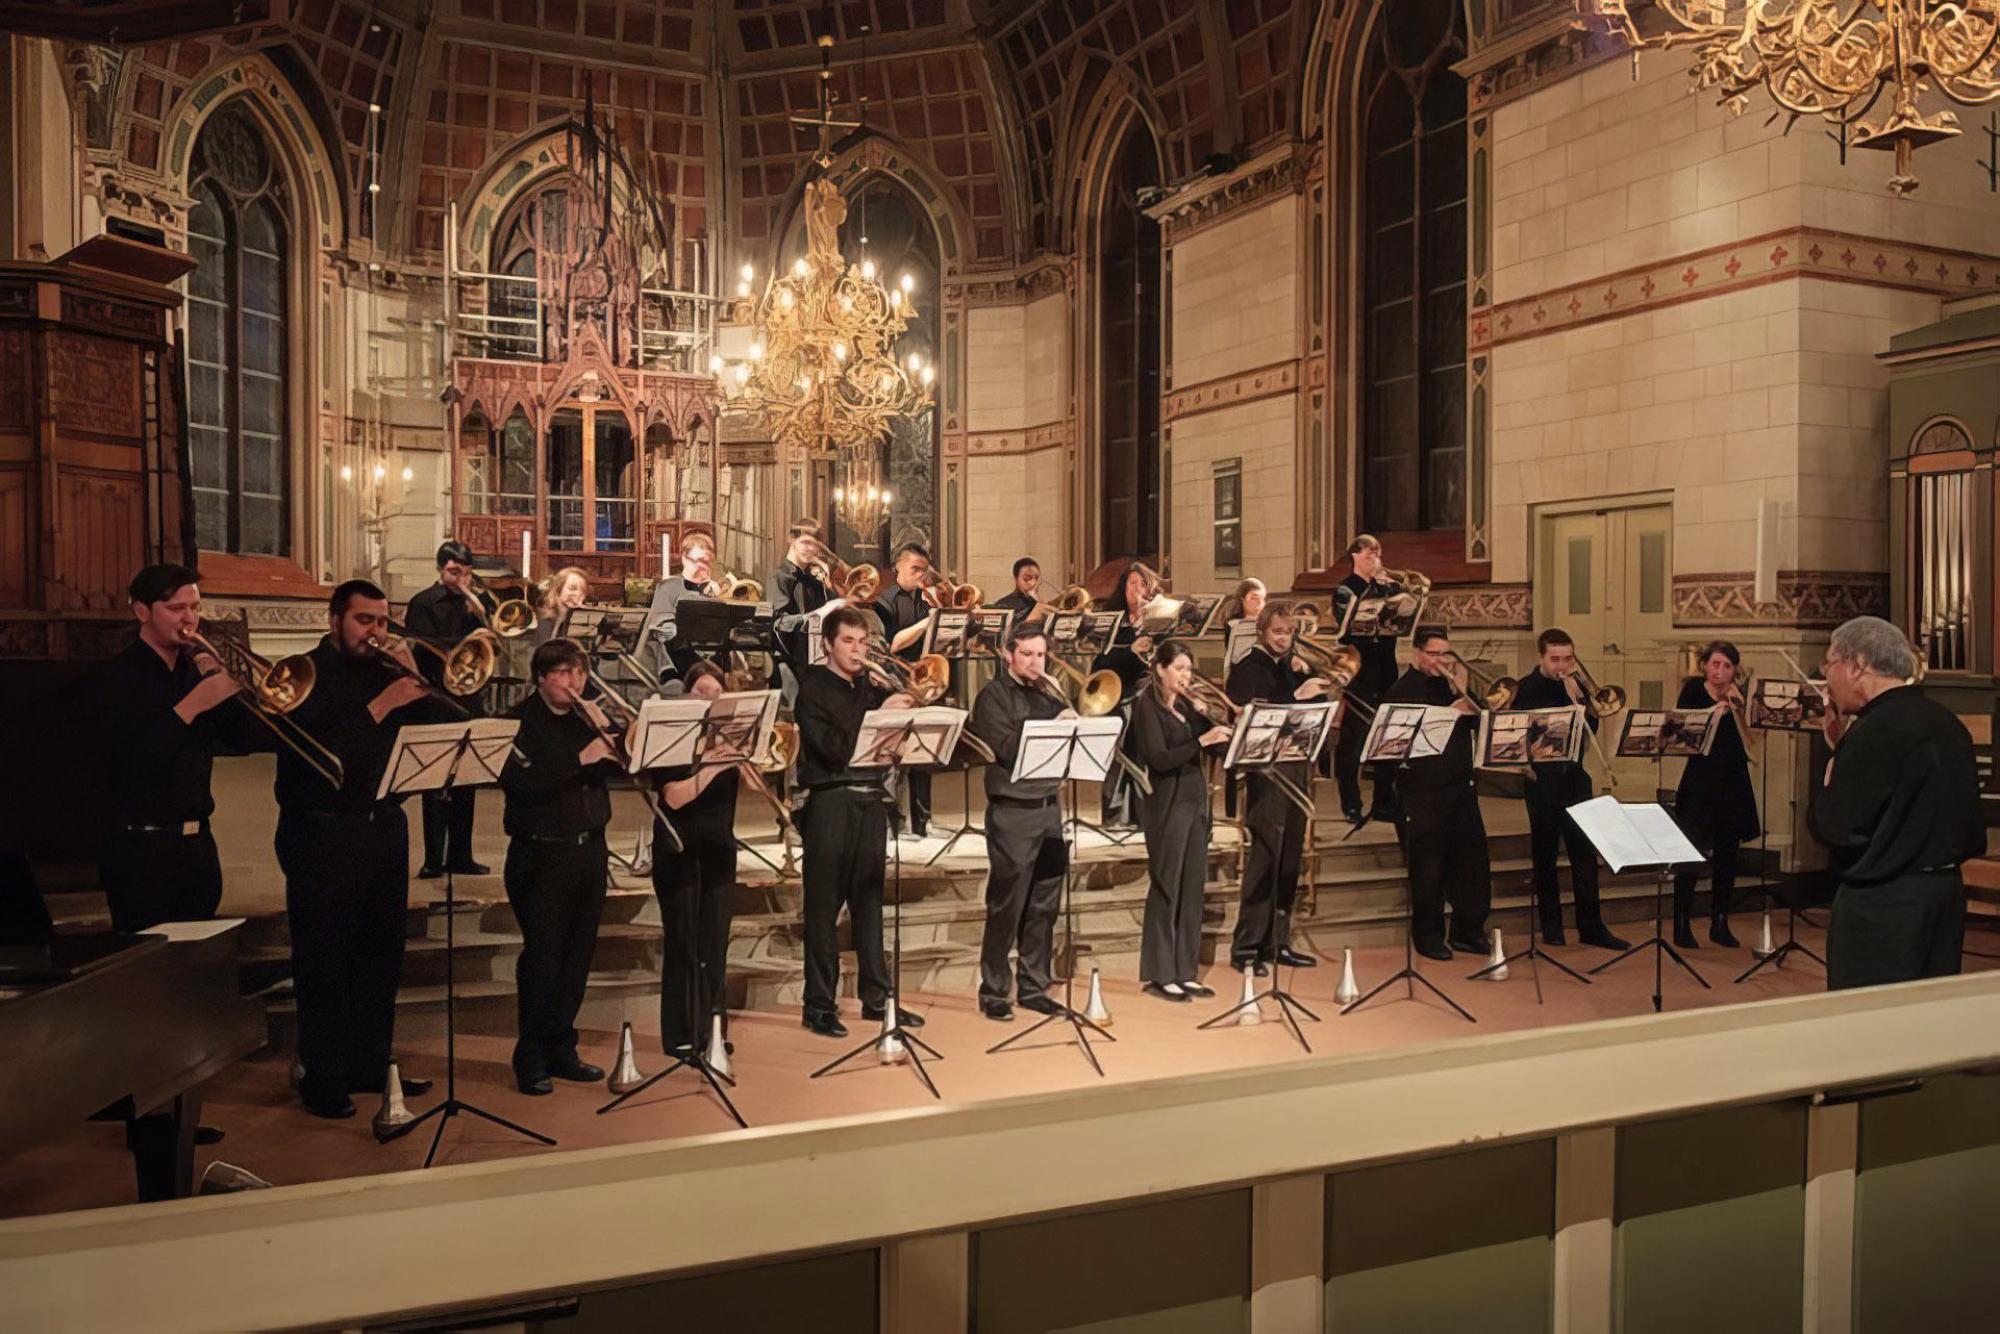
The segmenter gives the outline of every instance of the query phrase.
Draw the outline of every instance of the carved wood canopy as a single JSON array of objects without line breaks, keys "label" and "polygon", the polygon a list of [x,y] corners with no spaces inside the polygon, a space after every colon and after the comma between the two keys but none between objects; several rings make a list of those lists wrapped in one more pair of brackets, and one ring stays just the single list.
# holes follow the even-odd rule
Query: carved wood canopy
[{"label": "carved wood canopy", "polygon": [[293,0],[158,0],[0,0],[0,30],[31,36],[115,45],[129,45],[212,33],[289,19]]}]

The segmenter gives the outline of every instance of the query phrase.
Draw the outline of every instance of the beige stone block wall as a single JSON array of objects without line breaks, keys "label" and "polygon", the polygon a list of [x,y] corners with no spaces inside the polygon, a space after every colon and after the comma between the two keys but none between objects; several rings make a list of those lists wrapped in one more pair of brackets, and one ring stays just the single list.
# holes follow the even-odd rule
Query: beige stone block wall
[{"label": "beige stone block wall", "polygon": [[1022,308],[1023,346],[1021,359],[1023,424],[1033,426],[1058,421],[1072,414],[1072,323],[1070,303],[1066,295],[1058,294],[1035,300]]},{"label": "beige stone block wall", "polygon": [[1043,566],[1045,582],[1057,586],[1073,577],[1063,545],[1060,502],[1061,450],[1047,449],[1032,454],[977,457],[967,460],[967,567],[961,576],[979,585],[990,601],[1010,590],[1012,563],[1022,555],[1031,555]]},{"label": "beige stone block wall", "polygon": [[[977,308],[966,313],[967,430],[975,435],[994,432],[1025,433],[1062,422],[1070,415],[1071,313],[1067,297],[1059,293],[1029,303]],[[965,468],[967,568],[960,573],[995,598],[1011,587],[1011,565],[1021,555],[1034,554],[1050,579],[1062,579],[1071,559],[1064,544],[1060,449],[1046,448],[1031,454],[974,455]]]},{"label": "beige stone block wall", "polygon": [[[1276,588],[1290,588],[1295,572],[1296,396],[1290,394],[1183,418],[1174,424],[1171,444],[1173,587],[1182,592],[1218,591],[1242,577],[1259,577]],[[1218,459],[1241,458],[1243,481],[1243,565],[1239,571],[1216,571],[1213,559],[1213,465]]]},{"label": "beige stone block wall", "polygon": [[1017,305],[975,308],[966,314],[966,430],[973,432],[1017,429],[1027,424],[1024,378],[1025,307]]},{"label": "beige stone block wall", "polygon": [[1301,215],[1298,197],[1283,194],[1260,206],[1247,209],[1187,238],[1172,250],[1172,382],[1176,389],[1289,360],[1298,355],[1301,260]]}]

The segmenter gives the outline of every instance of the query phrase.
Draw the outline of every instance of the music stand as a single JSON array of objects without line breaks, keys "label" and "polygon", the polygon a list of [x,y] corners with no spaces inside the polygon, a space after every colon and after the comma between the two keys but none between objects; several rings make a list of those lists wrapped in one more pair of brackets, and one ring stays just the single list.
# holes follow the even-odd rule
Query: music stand
[{"label": "music stand", "polygon": [[[909,764],[933,768],[945,763],[968,715],[962,710],[932,706],[899,710],[874,709],[864,716],[849,763],[851,768],[885,768],[894,773]],[[812,1073],[811,1079],[825,1076],[856,1057],[879,1047],[888,1050],[899,1041],[918,1077],[934,1098],[942,1098],[923,1062],[924,1054],[941,1061],[945,1057],[904,1024],[900,999],[901,854],[892,823],[889,839],[893,859],[891,990],[886,1002],[894,1008],[896,1023]]]},{"label": "music stand", "polygon": [[[994,661],[1014,612],[999,608],[939,609],[931,618],[922,651],[938,654],[953,662]],[[993,761],[990,751],[967,729],[962,734],[945,768],[961,773],[963,804],[960,824],[950,830],[942,845],[923,861],[925,866],[933,866],[969,834],[985,835],[984,827],[974,821],[971,806],[971,769]],[[937,824],[933,807],[933,826]]]},{"label": "music stand", "polygon": [[[713,702],[684,696],[674,700],[647,701],[665,705],[699,705],[704,711],[700,717],[666,716],[687,710],[657,710],[641,714],[628,741],[634,772],[657,765],[665,767],[720,768],[739,763],[741,721],[733,717],[716,719],[709,715]],[[672,1064],[596,1109],[599,1115],[608,1113],[685,1067],[695,1071],[741,1129],[749,1126],[722,1085],[736,1086],[735,1078],[712,1067],[697,1031],[686,1051],[676,1053]],[[712,1011],[712,997],[704,997],[699,982],[700,960],[692,936],[682,944],[692,957],[687,972],[689,1022],[698,1027]],[[684,755],[693,762],[668,764],[668,758]],[[769,718],[765,716],[757,736],[768,735]],[[649,754],[655,758],[655,765],[645,764]],[[739,840],[734,840],[737,847],[747,847]]]},{"label": "music stand", "polygon": [[[1751,727],[1768,732],[1782,731],[1795,738],[1813,722],[1804,682],[1759,680],[1752,690]],[[1797,939],[1798,894],[1795,882],[1785,901],[1787,921],[1785,940],[1735,979],[1737,985],[1745,982],[1768,964],[1782,968],[1787,957],[1799,952],[1826,970],[1827,961]],[[1768,874],[1768,766],[1769,740],[1760,753],[1760,875]],[[1767,691],[1767,687],[1792,686],[1791,697],[1780,704],[1773,702],[1776,691]],[[1796,774],[1796,741],[1788,742],[1788,761]],[[1796,726],[1786,721],[1794,705],[1798,709]],[[1762,890],[1767,906],[1772,892],[1767,884]],[[1796,811],[1796,792],[1791,803]]]},{"label": "music stand", "polygon": [[1053,1023],[1067,1023],[1085,1058],[1101,1078],[1105,1073],[1091,1045],[1090,1032],[1111,1043],[1117,1038],[1073,1007],[1076,955],[1073,884],[1079,860],[1076,833],[1079,826],[1077,788],[1078,781],[1103,781],[1114,761],[1110,758],[1124,730],[1123,720],[1103,715],[1095,718],[1035,719],[1024,721],[1013,776],[1015,782],[1055,779],[1063,783],[1069,797],[1069,854],[1063,881],[1063,914],[1069,963],[1064,980],[1064,998],[1059,1010],[989,1048],[987,1055],[1002,1052]]},{"label": "music stand", "polygon": [[[1306,839],[1312,839],[1314,814],[1312,791],[1314,763],[1329,731],[1333,701],[1321,699],[1280,703],[1256,701],[1242,708],[1224,762],[1225,769],[1263,777],[1306,814]],[[1215,1028],[1266,999],[1273,1000],[1293,1036],[1308,1053],[1312,1050],[1293,1012],[1319,1023],[1320,1017],[1282,986],[1282,964],[1273,958],[1270,986],[1196,1026],[1199,1031]],[[1302,763],[1308,779],[1303,790],[1280,770],[1280,764]],[[1249,794],[1246,782],[1243,801],[1247,828]]]},{"label": "music stand", "polygon": [[1621,803],[1607,794],[1568,808],[1568,813],[1615,874],[1633,866],[1657,866],[1653,935],[1588,971],[1594,976],[1637,954],[1652,949],[1655,961],[1655,986],[1652,998],[1656,1013],[1663,1009],[1663,959],[1669,957],[1707,990],[1711,986],[1662,934],[1662,915],[1667,882],[1675,866],[1704,860],[1666,810],[1656,803]]},{"label": "music stand", "polygon": [[[457,722],[407,725],[399,730],[377,791],[377,801],[416,792],[437,791],[448,818],[455,788],[496,785],[520,724],[516,720],[485,718]],[[377,1137],[380,1143],[403,1137],[434,1116],[439,1119],[422,1167],[433,1165],[448,1120],[463,1111],[546,1145],[556,1145],[556,1139],[515,1123],[459,1098],[456,1093],[455,998],[455,877],[448,864],[445,877],[446,949],[446,1092],[443,1100],[399,1127]]]}]

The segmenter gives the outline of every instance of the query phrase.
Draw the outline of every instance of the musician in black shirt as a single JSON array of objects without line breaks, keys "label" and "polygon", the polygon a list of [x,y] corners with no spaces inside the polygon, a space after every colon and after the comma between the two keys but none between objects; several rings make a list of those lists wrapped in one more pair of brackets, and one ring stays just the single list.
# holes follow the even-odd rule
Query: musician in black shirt
[{"label": "musician in black shirt", "polygon": [[[405,634],[445,653],[474,630],[489,626],[494,605],[490,595],[475,587],[472,568],[473,554],[467,545],[456,540],[444,542],[437,550],[438,581],[412,597],[404,615]],[[487,875],[491,868],[474,860],[472,853],[476,789],[453,792],[448,806],[441,793],[427,790],[421,794],[424,859],[417,878],[440,879],[447,866],[456,875]],[[416,655],[419,667],[433,684],[442,684],[443,658],[436,652]],[[463,706],[478,713],[477,696],[464,698]]]},{"label": "musician in black shirt", "polygon": [[1048,607],[1039,601],[1040,567],[1033,558],[1024,556],[1015,561],[1012,568],[1014,586],[1008,593],[986,605],[993,608],[1014,611],[1016,615],[1014,623],[1042,619]]},{"label": "musician in black shirt", "polygon": [[661,681],[680,678],[699,655],[693,646],[678,642],[680,635],[676,610],[681,600],[713,596],[710,587],[715,551],[712,539],[701,531],[686,535],[682,548],[680,575],[659,580],[656,584],[642,632],[642,641],[651,648],[656,674]]},{"label": "musician in black shirt", "polygon": [[775,632],[785,660],[780,663],[782,687],[787,702],[795,698],[798,677],[809,663],[808,640],[810,632],[807,617],[830,601],[830,594],[818,572],[825,557],[816,522],[801,519],[790,528],[787,553],[771,576],[770,593]]},{"label": "musician in black shirt", "polygon": [[1808,820],[1815,838],[1829,849],[1840,875],[1827,936],[1828,988],[1839,989],[1955,974],[1961,970],[1966,897],[1959,864],[1985,853],[1986,840],[1972,740],[1958,717],[1910,683],[1917,662],[1900,630],[1877,618],[1860,616],[1835,629],[1826,659],[1826,688],[1832,702],[1822,729],[1835,753],[1813,779]]},{"label": "musician in black shirt", "polygon": [[115,930],[134,933],[166,921],[213,917],[222,892],[221,866],[210,829],[212,758],[217,754],[270,748],[268,734],[233,700],[239,687],[206,652],[191,649],[186,641],[199,627],[201,602],[196,571],[178,565],[154,565],[137,572],[128,591],[139,634],[132,644],[94,670],[85,692],[91,702],[84,714],[96,736],[104,781],[107,823],[97,854],[101,880]]},{"label": "musician in black shirt", "polygon": [[[1362,599],[1394,596],[1398,587],[1382,578],[1384,559],[1379,538],[1362,533],[1351,542],[1347,552],[1354,568],[1334,591],[1331,607],[1336,625],[1347,618],[1347,608]],[[1370,705],[1379,701],[1398,675],[1395,638],[1373,635],[1343,636],[1340,642],[1356,648],[1361,654],[1360,669],[1345,693]],[[1367,728],[1350,712],[1340,728],[1334,752],[1334,771],[1344,815],[1355,824],[1369,817],[1361,801],[1359,763]],[[1395,818],[1389,766],[1377,766],[1373,781],[1372,812],[1382,818]]]},{"label": "musician in black shirt", "polygon": [[[1532,762],[1525,794],[1530,826],[1533,873],[1543,942],[1552,946],[1565,944],[1556,860],[1560,848],[1568,851],[1578,937],[1583,944],[1623,951],[1629,943],[1610,932],[1602,917],[1596,850],[1590,840],[1568,815],[1568,808],[1592,798],[1592,781],[1580,761]],[[1511,706],[1520,710],[1562,707],[1586,703],[1581,686],[1574,676],[1577,660],[1572,638],[1560,628],[1550,628],[1537,636],[1538,665],[1522,677]],[[1585,722],[1592,732],[1599,730],[1600,718],[1586,707]]]},{"label": "musician in black shirt", "polygon": [[[839,976],[837,921],[842,905],[848,908],[864,1017],[874,1022],[883,1017],[894,986],[883,950],[882,902],[885,877],[888,800],[883,769],[849,767],[864,715],[878,708],[911,708],[910,695],[890,692],[870,674],[866,659],[872,627],[862,611],[847,606],[828,614],[822,625],[827,660],[803,675],[794,714],[801,740],[796,778],[809,794],[798,822],[803,842],[804,916],[806,964],[803,1025],[818,1035],[839,1038],[848,1034],[836,1011]],[[921,1026],[922,1019],[898,1005],[900,1021],[907,1027]]]},{"label": "musician in black shirt", "polygon": [[[1742,728],[1743,697],[1738,686],[1740,657],[1736,646],[1720,639],[1704,647],[1700,661],[1703,675],[1685,681],[1675,704],[1678,709],[1710,708],[1719,703],[1728,705],[1719,719],[1707,753],[1688,756],[1677,790],[1674,815],[1690,840],[1707,854],[1711,877],[1710,941],[1731,949],[1740,944],[1728,925],[1739,845],[1759,835],[1760,820]],[[1676,870],[1674,885],[1674,944],[1683,949],[1698,948],[1692,925],[1693,895],[1701,868],[1692,866]]]},{"label": "musician in black shirt", "polygon": [[[407,825],[400,796],[375,798],[399,729],[408,724],[449,721],[455,716],[424,684],[406,644],[392,651],[399,670],[388,665],[373,644],[390,629],[387,595],[367,580],[350,580],[336,587],[329,602],[329,632],[310,653],[316,674],[312,693],[290,716],[342,759],[342,780],[337,789],[302,758],[285,748],[278,750],[275,792],[280,811],[274,845],[284,875],[297,1016],[301,1098],[309,1112],[331,1119],[354,1115],[350,1094],[382,1090],[390,1061],[408,907],[409,875]],[[405,1091],[428,1089],[428,1081],[404,1079]]]},{"label": "musician in black shirt", "polygon": [[1152,790],[1139,800],[1150,883],[1143,917],[1140,977],[1149,993],[1179,1004],[1214,994],[1198,977],[1211,828],[1210,795],[1202,766],[1203,748],[1226,745],[1232,733],[1224,718],[1207,719],[1187,692],[1193,681],[1193,658],[1185,643],[1168,639],[1154,653],[1150,681],[1133,703],[1131,754],[1147,770]]},{"label": "musician in black shirt", "polygon": [[[734,823],[741,778],[739,764],[711,764],[673,770],[664,774],[660,794],[682,843],[674,851],[671,836],[656,819],[653,834],[655,857],[651,879],[660,905],[665,944],[662,959],[661,1022],[663,1048],[669,1055],[683,1056],[697,1049],[715,1016],[726,1018],[726,964],[737,856]],[[724,693],[723,670],[711,660],[697,660],[686,676],[688,696],[709,701]]]},{"label": "musician in black shirt", "polygon": [[[1231,966],[1263,976],[1272,962],[1294,967],[1313,967],[1317,960],[1290,947],[1290,918],[1299,883],[1308,822],[1305,814],[1268,773],[1252,770],[1248,775],[1245,819],[1251,844],[1243,868],[1239,913],[1231,948]],[[1305,671],[1303,662],[1292,653],[1295,621],[1283,606],[1267,606],[1258,619],[1258,642],[1229,672],[1225,689],[1235,703],[1313,701],[1325,696],[1328,682]],[[1291,761],[1276,767],[1300,791],[1308,789],[1307,764]]]},{"label": "musician in black shirt", "polygon": [[[893,553],[893,584],[883,591],[874,606],[892,655],[911,663],[921,656],[926,625],[934,608],[924,592],[931,575],[931,562],[927,550],[917,543],[905,543]],[[921,838],[927,833],[931,808],[931,773],[927,770],[911,769],[900,774],[907,792],[908,814],[907,829],[912,837]]]},{"label": "musician in black shirt", "polygon": [[[1160,591],[1156,574],[1136,559],[1125,566],[1119,578],[1116,608],[1123,613],[1110,644],[1093,660],[1091,671],[1111,670],[1118,676],[1121,688],[1117,713],[1129,722],[1133,698],[1147,681],[1154,644],[1151,637],[1143,633],[1143,609]],[[1129,829],[1137,827],[1133,815],[1134,787],[1126,770],[1121,765],[1112,770],[1100,790],[1100,816],[1107,829]],[[1127,737],[1121,737],[1120,747],[1127,745]]]},{"label": "musician in black shirt", "polygon": [[1015,978],[1009,955],[1019,949],[1018,1003],[1024,1008],[1047,1014],[1060,1013],[1061,1007],[1049,994],[1054,923],[1069,862],[1059,806],[1059,779],[1016,781],[1011,777],[1019,752],[1022,725],[1031,720],[1075,716],[1044,676],[1048,640],[1042,626],[1016,624],[1007,631],[1003,669],[980,691],[969,721],[970,730],[994,752],[994,761],[985,766],[986,837],[990,866],[986,887],[986,919],[981,948],[980,1009],[988,1019],[1010,1020]]},{"label": "musician in black shirt", "polygon": [[[1425,957],[1448,961],[1457,952],[1485,955],[1491,948],[1484,926],[1491,900],[1489,849],[1473,775],[1473,744],[1478,727],[1477,710],[1455,677],[1448,631],[1438,626],[1417,627],[1412,637],[1412,664],[1384,695],[1385,700],[1456,708],[1461,716],[1442,755],[1404,761],[1395,771],[1399,835],[1411,885],[1413,945]],[[1447,897],[1452,907],[1448,931],[1445,915]]]}]

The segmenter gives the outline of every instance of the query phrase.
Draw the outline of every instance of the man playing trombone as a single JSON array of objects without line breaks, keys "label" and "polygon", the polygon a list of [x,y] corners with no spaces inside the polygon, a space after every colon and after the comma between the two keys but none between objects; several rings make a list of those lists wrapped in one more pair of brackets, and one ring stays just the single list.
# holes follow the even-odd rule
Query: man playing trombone
[{"label": "man playing trombone", "polygon": [[[1372,814],[1391,819],[1392,789],[1386,766],[1378,766],[1374,777],[1372,811],[1363,809],[1359,773],[1361,749],[1368,729],[1351,711],[1346,711],[1334,747],[1334,774],[1339,790],[1343,815],[1352,823],[1361,823]],[[1333,592],[1332,609],[1336,625],[1346,620],[1349,606],[1365,598],[1388,596],[1399,586],[1385,578],[1383,551],[1379,539],[1366,533],[1355,536],[1347,551],[1354,569]],[[1367,705],[1374,705],[1397,678],[1395,639],[1368,634],[1360,637],[1344,636],[1340,642],[1354,647],[1361,655],[1361,667],[1344,692]]]},{"label": "man playing trombone", "polygon": [[243,709],[217,708],[240,693],[240,686],[207,651],[190,643],[199,628],[201,600],[195,570],[165,563],[139,570],[127,589],[139,634],[131,645],[93,671],[87,716],[100,744],[108,823],[99,846],[99,872],[115,930],[138,932],[164,921],[212,918],[222,891],[221,866],[208,822],[215,806],[210,788],[214,755],[271,748],[268,737]]},{"label": "man playing trombone", "polygon": [[[496,603],[477,585],[472,566],[474,554],[465,543],[449,539],[436,550],[437,581],[411,598],[404,616],[404,634],[441,651],[424,655],[419,669],[436,685],[442,680],[442,654],[474,630],[489,626]],[[424,858],[417,877],[425,880],[441,878],[447,868],[457,875],[490,875],[490,867],[476,861],[472,854],[476,790],[454,791],[448,803],[440,792],[426,791],[421,794]],[[476,711],[476,701],[468,699],[465,706]]]},{"label": "man playing trombone", "polygon": [[817,522],[803,518],[789,528],[787,553],[770,578],[774,627],[786,661],[780,663],[784,697],[788,703],[795,698],[798,681],[809,662],[807,617],[829,602],[831,595],[820,571],[830,571]]},{"label": "man playing trombone", "polygon": [[[880,621],[892,655],[906,662],[915,662],[922,653],[925,628],[934,606],[925,596],[926,586],[931,582],[932,566],[928,550],[916,542],[907,542],[898,547],[892,556],[893,584],[884,590],[873,608]],[[907,831],[917,839],[927,834],[931,807],[931,772],[913,769],[901,774],[907,794],[908,816]]]},{"label": "man playing trombone", "polygon": [[1024,555],[1015,561],[1012,567],[1013,589],[989,605],[994,608],[1015,612],[1014,624],[1018,624],[1033,620],[1040,620],[1047,612],[1048,606],[1040,601],[1038,595],[1041,571],[1036,559]]},{"label": "man playing trombone", "polygon": [[[1399,766],[1395,780],[1398,799],[1397,828],[1409,876],[1412,905],[1411,928],[1415,950],[1428,958],[1449,961],[1454,951],[1485,956],[1491,945],[1484,928],[1491,901],[1489,849],[1473,775],[1473,745],[1478,709],[1468,693],[1468,673],[1452,650],[1446,628],[1420,625],[1412,635],[1412,664],[1385,694],[1383,700],[1455,707],[1461,715],[1441,756]],[[1452,911],[1448,930],[1444,914],[1448,896]]]},{"label": "man playing trombone", "polygon": [[588,1084],[603,1078],[605,1071],[578,1058],[575,1020],[584,997],[607,888],[607,849],[604,832],[610,817],[609,779],[618,772],[617,758],[605,736],[610,727],[596,704],[583,698],[588,662],[576,643],[559,637],[537,647],[531,661],[532,691],[510,713],[521,723],[499,781],[506,797],[505,829],[510,838],[503,880],[524,941],[516,963],[518,1032],[511,1065],[520,1092],[537,1096],[552,1092],[551,1078]]},{"label": "man playing trombone", "polygon": [[[1291,912],[1298,890],[1308,819],[1292,794],[1310,790],[1306,764],[1293,762],[1278,766],[1278,775],[1253,770],[1249,775],[1246,819],[1251,844],[1244,863],[1239,913],[1231,948],[1231,966],[1263,976],[1271,963],[1295,967],[1313,967],[1317,960],[1290,947]],[[1324,697],[1329,686],[1325,678],[1307,673],[1304,662],[1293,654],[1294,619],[1286,607],[1268,605],[1257,619],[1257,644],[1228,672],[1227,693],[1234,703],[1308,701]]]},{"label": "man playing trombone", "polygon": [[710,583],[716,551],[712,538],[699,531],[686,534],[681,549],[681,574],[657,581],[642,632],[642,641],[652,647],[655,674],[658,680],[678,679],[699,655],[694,647],[678,644],[677,605],[686,598],[710,596]]}]

